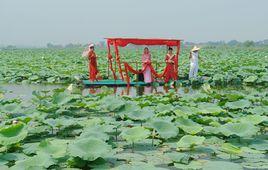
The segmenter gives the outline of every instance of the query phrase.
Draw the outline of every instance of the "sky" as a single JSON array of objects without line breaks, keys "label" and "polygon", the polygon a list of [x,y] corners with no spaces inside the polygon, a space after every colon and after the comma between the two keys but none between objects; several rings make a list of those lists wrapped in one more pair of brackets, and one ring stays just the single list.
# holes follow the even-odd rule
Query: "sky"
[{"label": "sky", "polygon": [[152,38],[177,38],[189,42],[221,41],[222,40],[227,41],[235,39],[240,41],[251,40],[257,41],[268,38],[268,0],[0,0],[0,45],[35,46],[44,46],[48,43],[60,44],[77,43],[84,43],[101,41],[106,37],[129,37]]}]

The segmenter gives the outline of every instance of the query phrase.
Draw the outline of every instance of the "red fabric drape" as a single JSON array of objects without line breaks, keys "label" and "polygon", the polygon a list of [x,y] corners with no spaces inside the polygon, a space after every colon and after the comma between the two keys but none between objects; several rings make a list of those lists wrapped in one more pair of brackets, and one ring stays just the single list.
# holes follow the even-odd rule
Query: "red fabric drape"
[{"label": "red fabric drape", "polygon": [[152,63],[147,63],[143,68],[141,71],[136,71],[138,70],[133,69],[133,67],[131,67],[128,63],[124,62],[124,64],[126,75],[126,79],[128,84],[130,83],[130,79],[128,74],[129,72],[129,71],[133,73],[134,74],[139,74],[144,72],[147,68],[148,67],[149,67],[153,76],[158,78],[162,78],[166,76],[169,68],[168,66],[165,67],[162,73],[158,74],[155,70],[151,64]]},{"label": "red fabric drape", "polygon": [[117,46],[124,47],[128,45],[128,44],[141,45],[159,45],[174,46],[178,46],[180,42],[180,40],[166,39],[147,39],[129,38],[107,38],[107,42],[113,45],[114,45],[114,42]]}]

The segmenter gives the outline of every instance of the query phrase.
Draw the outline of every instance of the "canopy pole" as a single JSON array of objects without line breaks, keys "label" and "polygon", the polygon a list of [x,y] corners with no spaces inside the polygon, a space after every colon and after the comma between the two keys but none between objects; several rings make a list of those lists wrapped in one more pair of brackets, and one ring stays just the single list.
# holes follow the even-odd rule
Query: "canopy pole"
[{"label": "canopy pole", "polygon": [[179,65],[178,67],[179,60],[180,46],[180,41],[178,41],[176,54],[175,63],[175,70],[176,80],[178,80],[178,69]]},{"label": "canopy pole", "polygon": [[[115,72],[113,68],[112,62],[113,56],[112,58],[110,44],[111,42],[108,40],[107,41],[107,47],[108,51],[107,58],[109,62],[108,67],[109,70],[109,66],[111,71],[112,71],[114,80],[118,79],[117,78]],[[110,71],[108,73],[108,79],[109,77],[109,73]]]},{"label": "canopy pole", "polygon": [[114,40],[114,45],[116,57],[116,61],[117,61],[118,68],[122,81],[124,81],[124,77],[122,71],[121,63],[120,59],[119,50],[117,45],[115,41]]}]

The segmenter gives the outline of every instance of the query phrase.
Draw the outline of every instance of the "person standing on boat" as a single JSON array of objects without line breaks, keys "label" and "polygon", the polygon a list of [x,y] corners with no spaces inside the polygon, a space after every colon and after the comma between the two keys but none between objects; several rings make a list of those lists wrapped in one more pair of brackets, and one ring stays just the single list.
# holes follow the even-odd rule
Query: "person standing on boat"
[{"label": "person standing on boat", "polygon": [[173,50],[171,47],[168,48],[168,52],[165,59],[166,65],[165,81],[164,79],[165,83],[168,83],[171,79],[176,80],[175,67],[175,59],[176,57],[174,53],[173,55]]},{"label": "person standing on boat", "polygon": [[152,75],[150,67],[146,66],[149,64],[150,66],[151,62],[151,55],[149,50],[148,47],[145,47],[144,50],[142,57],[142,70],[144,70],[143,74],[144,76],[144,82],[147,83],[151,83],[152,81]]},{"label": "person standing on boat", "polygon": [[88,55],[87,56],[89,64],[88,66],[89,68],[89,80],[92,81],[96,81],[97,79],[98,70],[97,67],[97,57],[94,51],[94,44],[90,44],[89,47]]},{"label": "person standing on boat", "polygon": [[199,53],[198,53],[200,49],[201,48],[199,48],[196,46],[194,46],[190,53],[189,59],[190,61],[190,68],[189,75],[189,79],[194,78],[196,78],[198,73],[198,67]]}]

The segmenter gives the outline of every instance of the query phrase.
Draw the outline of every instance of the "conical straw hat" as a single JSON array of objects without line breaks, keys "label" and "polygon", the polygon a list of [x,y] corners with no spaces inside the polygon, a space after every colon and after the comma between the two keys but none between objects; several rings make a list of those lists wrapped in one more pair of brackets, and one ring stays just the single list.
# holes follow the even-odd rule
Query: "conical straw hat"
[{"label": "conical straw hat", "polygon": [[200,48],[196,46],[194,46],[191,51],[194,52],[192,51],[196,51],[200,50]]}]

